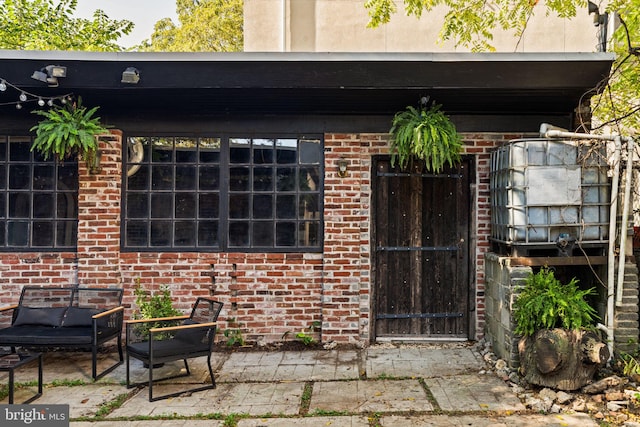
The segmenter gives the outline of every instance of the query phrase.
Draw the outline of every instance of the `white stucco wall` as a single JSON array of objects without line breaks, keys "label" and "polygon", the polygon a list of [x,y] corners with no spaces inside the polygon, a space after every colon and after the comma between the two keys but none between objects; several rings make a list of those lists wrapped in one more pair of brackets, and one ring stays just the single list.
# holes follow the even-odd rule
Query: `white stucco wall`
[{"label": "white stucco wall", "polygon": [[[452,41],[438,43],[438,35],[444,19],[444,9],[440,8],[430,13],[424,13],[420,20],[413,16],[407,17],[402,10],[393,16],[391,22],[376,29],[367,28],[368,16],[363,0],[244,0],[244,29],[245,51],[262,52],[279,51],[339,52],[443,52],[466,51],[455,47]],[[538,11],[531,19],[521,41],[511,34],[499,33],[494,35],[494,45],[499,52],[592,52],[596,50],[597,40],[597,30],[593,23],[593,17],[589,15],[586,9],[580,11],[572,21],[546,15],[541,4]],[[402,9],[402,0],[397,0],[398,7]]]}]

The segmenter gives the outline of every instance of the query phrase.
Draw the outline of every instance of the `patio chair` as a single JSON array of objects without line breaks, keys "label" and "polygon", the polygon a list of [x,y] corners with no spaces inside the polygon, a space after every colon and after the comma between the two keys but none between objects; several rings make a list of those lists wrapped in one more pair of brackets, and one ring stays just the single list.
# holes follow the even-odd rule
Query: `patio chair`
[{"label": "patio chair", "polygon": [[[216,321],[224,303],[207,298],[201,297],[197,299],[190,315],[148,319],[139,319],[126,321],[126,384],[128,388],[147,384],[143,383],[130,384],[130,358],[138,359],[148,366],[148,384],[149,402],[177,396],[187,392],[195,392],[215,388],[215,381],[211,362],[211,358],[216,330]],[[153,396],[153,383],[191,375],[187,359],[207,356],[207,364],[212,384],[197,387],[156,397]],[[153,374],[154,366],[179,360],[183,360],[185,372],[154,380]]]}]

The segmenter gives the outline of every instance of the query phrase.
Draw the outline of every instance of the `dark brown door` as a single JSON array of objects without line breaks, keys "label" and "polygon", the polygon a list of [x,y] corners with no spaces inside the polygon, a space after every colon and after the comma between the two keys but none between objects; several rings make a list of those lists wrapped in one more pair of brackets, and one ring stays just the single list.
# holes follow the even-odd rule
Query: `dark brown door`
[{"label": "dark brown door", "polygon": [[436,338],[465,339],[469,338],[470,290],[469,234],[471,191],[470,171],[471,161],[465,160],[457,167],[438,174],[428,173],[420,170],[402,171],[391,168],[388,157],[375,160],[373,213],[374,228],[375,338]]}]

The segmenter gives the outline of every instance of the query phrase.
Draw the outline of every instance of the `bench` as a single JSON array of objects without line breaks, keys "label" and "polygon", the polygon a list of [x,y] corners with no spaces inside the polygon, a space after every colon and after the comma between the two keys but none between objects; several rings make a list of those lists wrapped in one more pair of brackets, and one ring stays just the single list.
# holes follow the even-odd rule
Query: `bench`
[{"label": "bench", "polygon": [[[23,286],[18,304],[0,308],[0,314],[11,315],[11,326],[0,329],[0,347],[11,347],[12,352],[16,352],[16,347],[45,349],[72,348],[92,352],[92,377],[95,381],[110,372],[123,363],[123,351],[121,339],[123,325],[124,309],[122,305],[123,289],[117,288],[46,287],[34,286]],[[114,339],[116,340],[119,357],[118,361],[101,372],[97,373],[97,356],[99,347],[105,343]]]}]

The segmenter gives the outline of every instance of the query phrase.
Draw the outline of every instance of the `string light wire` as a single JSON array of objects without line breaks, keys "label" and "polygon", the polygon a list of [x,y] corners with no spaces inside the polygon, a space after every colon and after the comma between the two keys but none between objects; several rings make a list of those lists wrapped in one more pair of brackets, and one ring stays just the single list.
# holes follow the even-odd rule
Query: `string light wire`
[{"label": "string light wire", "polygon": [[68,93],[63,95],[51,96],[44,96],[32,93],[21,88],[0,77],[0,93],[5,92],[9,87],[20,93],[18,101],[6,102],[0,102],[0,106],[9,105],[15,105],[17,109],[21,109],[23,104],[31,102],[35,102],[42,106],[46,104],[50,107],[54,105],[54,102],[59,100],[63,104],[72,99],[72,93]]}]

